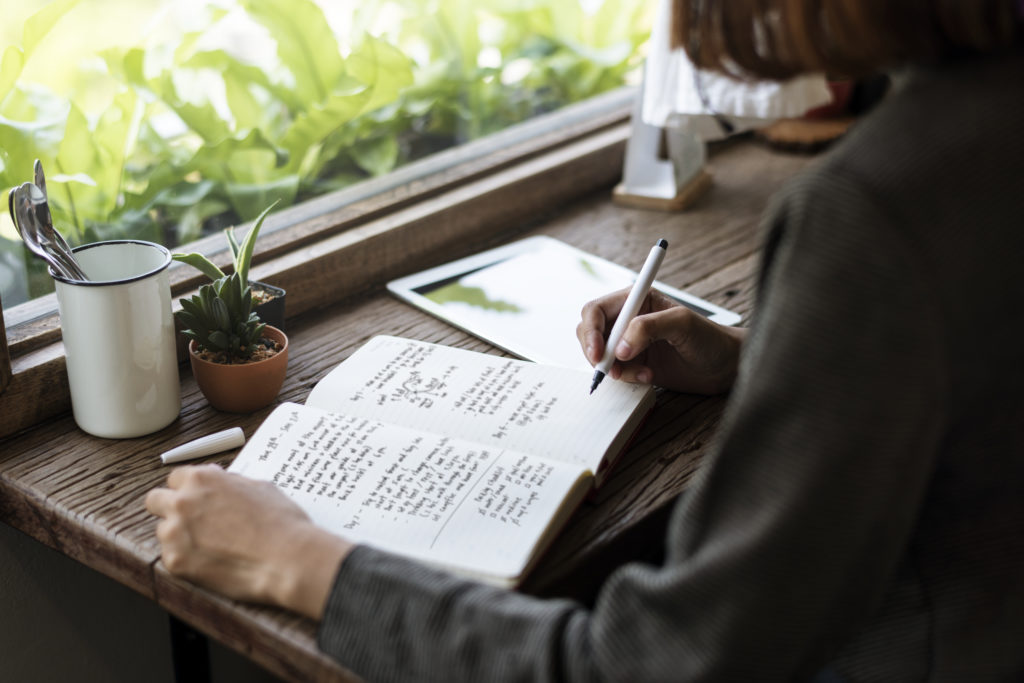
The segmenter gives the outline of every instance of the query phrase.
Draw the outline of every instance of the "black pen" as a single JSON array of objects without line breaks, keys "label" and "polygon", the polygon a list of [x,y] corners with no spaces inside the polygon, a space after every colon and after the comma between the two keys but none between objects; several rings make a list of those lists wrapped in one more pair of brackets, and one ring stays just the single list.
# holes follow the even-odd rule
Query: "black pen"
[{"label": "black pen", "polygon": [[590,391],[591,395],[610,370],[615,360],[615,349],[629,323],[637,314],[654,281],[658,270],[664,258],[668,244],[666,240],[660,239],[651,250],[614,324],[606,342],[604,353],[600,362],[596,365]]}]

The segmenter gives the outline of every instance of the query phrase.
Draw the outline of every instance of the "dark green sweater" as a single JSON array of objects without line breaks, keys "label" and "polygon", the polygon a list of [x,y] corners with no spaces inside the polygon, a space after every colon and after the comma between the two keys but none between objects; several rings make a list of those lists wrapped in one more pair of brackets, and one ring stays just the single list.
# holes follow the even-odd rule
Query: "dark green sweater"
[{"label": "dark green sweater", "polygon": [[595,681],[788,680],[812,676],[824,667],[850,680],[1024,680],[1024,278],[1024,59],[1014,57],[914,72],[830,154],[786,187],[769,212],[757,311],[714,453],[673,513],[664,566],[626,565],[608,580],[591,611],[569,601],[545,601],[469,583],[368,548],[356,549],[338,574],[319,634],[321,648],[370,680],[566,680]]}]

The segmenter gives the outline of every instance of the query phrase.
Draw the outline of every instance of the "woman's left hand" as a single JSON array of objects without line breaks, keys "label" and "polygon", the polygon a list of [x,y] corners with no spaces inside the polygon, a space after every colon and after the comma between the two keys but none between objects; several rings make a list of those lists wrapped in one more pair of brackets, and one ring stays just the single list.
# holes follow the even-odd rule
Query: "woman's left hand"
[{"label": "woman's left hand", "polygon": [[151,490],[144,501],[148,511],[162,518],[157,527],[157,536],[162,546],[162,558],[169,571],[235,599],[276,605],[296,611],[316,619],[320,617],[338,567],[353,545],[314,525],[307,515],[272,483],[253,480],[225,471],[217,465],[181,466],[170,473],[166,487]]}]

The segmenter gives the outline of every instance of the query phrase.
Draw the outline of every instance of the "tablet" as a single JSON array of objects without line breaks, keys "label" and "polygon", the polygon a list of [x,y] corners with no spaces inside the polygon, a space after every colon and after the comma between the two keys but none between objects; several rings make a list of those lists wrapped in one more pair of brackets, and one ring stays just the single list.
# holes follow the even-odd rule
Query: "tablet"
[{"label": "tablet", "polygon": [[[583,305],[589,301],[632,284],[637,274],[622,266],[580,250],[551,237],[535,236],[389,282],[387,286],[391,293],[447,322],[516,356],[537,362],[587,369],[591,367],[584,357],[575,334]],[[655,280],[654,287],[684,305],[721,324],[732,325],[740,321],[740,315]]]}]

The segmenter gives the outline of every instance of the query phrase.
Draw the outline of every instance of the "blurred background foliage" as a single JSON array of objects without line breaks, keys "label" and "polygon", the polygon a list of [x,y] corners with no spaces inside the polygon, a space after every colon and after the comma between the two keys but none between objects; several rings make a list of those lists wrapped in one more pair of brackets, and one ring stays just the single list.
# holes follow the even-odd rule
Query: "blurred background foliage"
[{"label": "blurred background foliage", "polygon": [[[361,0],[75,0],[25,1],[9,9],[0,30],[0,185],[5,191],[31,178],[33,159],[43,161],[55,224],[73,244],[128,237],[177,246],[236,222],[251,220],[276,199],[284,206],[387,172],[407,162],[622,85],[639,64],[650,26],[649,2],[639,0]],[[0,288],[5,308],[53,289],[40,263],[26,254],[5,211],[0,218]]]}]

